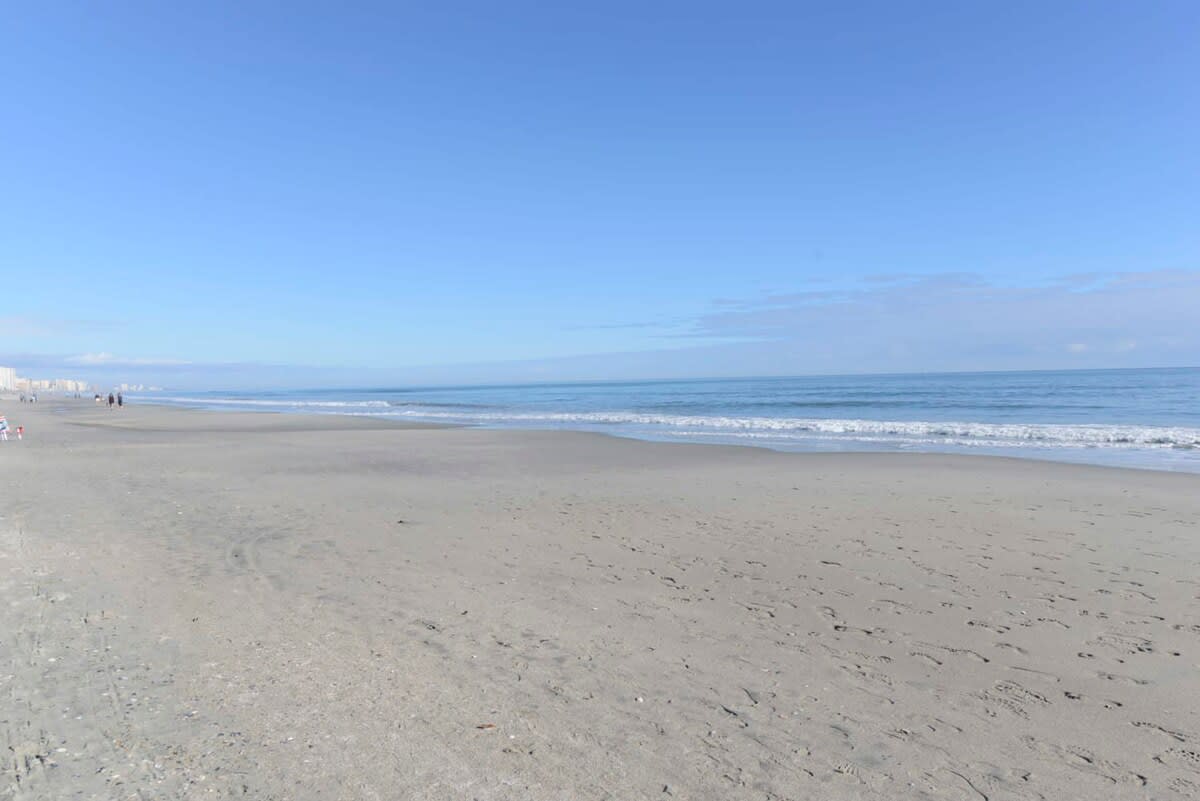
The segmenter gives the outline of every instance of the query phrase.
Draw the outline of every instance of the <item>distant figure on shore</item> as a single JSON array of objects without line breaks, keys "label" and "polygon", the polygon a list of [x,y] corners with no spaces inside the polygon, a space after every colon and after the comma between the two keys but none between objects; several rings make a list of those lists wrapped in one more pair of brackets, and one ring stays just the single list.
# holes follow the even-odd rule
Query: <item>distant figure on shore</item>
[{"label": "distant figure on shore", "polygon": [[118,393],[117,396],[117,403],[118,407],[123,407],[123,397],[122,393]]},{"label": "distant figure on shore", "polygon": [[111,392],[108,394],[107,401],[108,406],[110,409],[115,405],[115,400],[114,396]]}]

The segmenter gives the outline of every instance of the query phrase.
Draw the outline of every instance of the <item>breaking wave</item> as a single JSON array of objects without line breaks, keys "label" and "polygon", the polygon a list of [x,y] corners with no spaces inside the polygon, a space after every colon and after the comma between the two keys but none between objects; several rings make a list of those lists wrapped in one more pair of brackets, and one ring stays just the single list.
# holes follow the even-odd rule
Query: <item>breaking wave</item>
[{"label": "breaking wave", "polygon": [[386,412],[384,416],[490,426],[615,427],[656,430],[663,434],[685,436],[713,435],[766,439],[831,439],[852,441],[1025,447],[1083,447],[1200,448],[1200,429],[1191,428],[1093,424],[1037,424],[911,421],[884,421],[861,419],[817,419],[644,414],[628,412],[461,413],[440,411],[428,407]]}]

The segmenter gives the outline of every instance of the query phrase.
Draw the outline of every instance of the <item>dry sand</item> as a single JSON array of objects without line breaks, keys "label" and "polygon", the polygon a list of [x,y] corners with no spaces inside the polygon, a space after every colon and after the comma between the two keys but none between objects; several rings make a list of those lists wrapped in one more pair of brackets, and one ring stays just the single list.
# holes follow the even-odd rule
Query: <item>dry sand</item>
[{"label": "dry sand", "polygon": [[0,799],[224,798],[283,799],[1171,799],[1200,797],[1200,477],[975,457],[899,455],[789,455],[749,449],[643,443],[581,434],[402,428],[361,419],[231,415],[148,408],[117,411],[45,400],[36,408],[0,401],[0,412],[28,429],[25,441],[0,443]]}]

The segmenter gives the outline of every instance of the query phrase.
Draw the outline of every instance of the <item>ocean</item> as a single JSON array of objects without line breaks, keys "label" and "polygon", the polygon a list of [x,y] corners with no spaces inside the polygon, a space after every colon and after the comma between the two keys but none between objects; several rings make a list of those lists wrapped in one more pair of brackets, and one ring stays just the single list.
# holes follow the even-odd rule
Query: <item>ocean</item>
[{"label": "ocean", "polygon": [[790,451],[903,451],[993,454],[1131,467],[1200,472],[1200,368],[830,376],[505,385],[296,390],[241,392],[142,393],[129,400],[213,409],[320,414],[350,414],[495,428],[570,429],[661,441],[747,445]]}]

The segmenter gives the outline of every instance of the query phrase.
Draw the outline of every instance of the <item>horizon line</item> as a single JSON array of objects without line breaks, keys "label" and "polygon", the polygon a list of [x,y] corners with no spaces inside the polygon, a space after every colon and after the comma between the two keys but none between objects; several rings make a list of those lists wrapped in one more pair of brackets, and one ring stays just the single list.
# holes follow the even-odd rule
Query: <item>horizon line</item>
[{"label": "horizon line", "polygon": [[[559,386],[578,386],[612,384],[653,384],[708,382],[724,382],[821,378],[877,378],[931,376],[1026,374],[1122,372],[1176,370],[1198,370],[1200,365],[1166,365],[1143,367],[1074,368],[1048,368],[993,370],[963,370],[843,373],[764,374],[733,376],[709,376],[661,378],[568,379],[564,380],[463,383],[373,385],[339,385],[296,387],[292,388],[276,387],[280,391],[297,392],[310,391],[319,392],[360,390],[367,391],[435,389],[458,389],[510,387]],[[251,391],[244,389],[214,387],[209,389],[191,390],[204,392]],[[140,391],[184,391],[184,389],[165,386],[155,390]],[[272,391],[271,387],[253,391]],[[380,370],[401,368],[366,368]],[[338,369],[332,367],[314,369]]]}]

